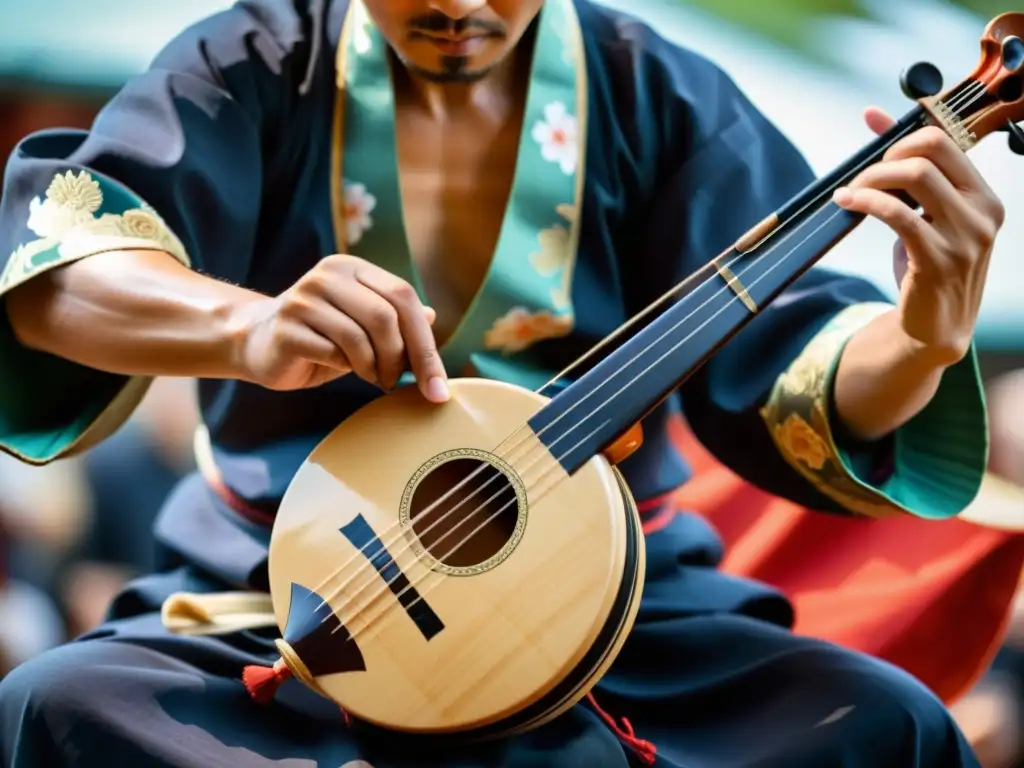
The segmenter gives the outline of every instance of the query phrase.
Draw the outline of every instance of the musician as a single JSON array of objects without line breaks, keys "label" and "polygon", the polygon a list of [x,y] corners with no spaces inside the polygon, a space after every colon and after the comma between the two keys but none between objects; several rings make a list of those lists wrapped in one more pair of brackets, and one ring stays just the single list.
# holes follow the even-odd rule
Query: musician
[{"label": "musician", "polygon": [[[206,468],[177,486],[156,525],[167,568],[127,586],[101,628],[16,670],[0,687],[0,741],[6,766],[264,766],[599,766],[968,766],[978,764],[945,709],[918,681],[877,661],[790,632],[792,607],[773,589],[719,574],[720,541],[696,516],[668,514],[662,499],[690,476],[667,436],[666,423],[680,411],[713,454],[754,484],[823,513],[955,517],[977,491],[985,464],[986,426],[972,337],[992,244],[1004,217],[1000,202],[955,144],[936,128],[911,135],[836,197],[842,206],[879,218],[897,233],[898,305],[863,280],[814,268],[644,422],[645,442],[621,467],[648,521],[647,586],[638,622],[621,655],[589,700],[535,731],[484,745],[444,747],[342,721],[335,704],[287,683],[266,708],[249,699],[239,678],[244,665],[272,663],[276,633],[248,631],[202,637],[170,634],[161,624],[161,605],[173,593],[267,589],[267,542],[275,508],[296,469],[318,441],[360,406],[406,382],[442,408],[451,376],[478,375],[536,388],[717,253],[814,178],[802,156],[714,63],[665,41],[643,23],[584,0],[387,0],[304,2],[248,0],[188,28],[106,106],[89,132],[47,131],[25,138],[10,159],[3,192],[0,444],[27,462],[49,463],[96,443],[126,419],[153,376],[197,377],[204,428],[196,442]],[[924,206],[921,216],[883,190],[905,190]],[[873,109],[865,119],[877,133],[891,121]]]}]

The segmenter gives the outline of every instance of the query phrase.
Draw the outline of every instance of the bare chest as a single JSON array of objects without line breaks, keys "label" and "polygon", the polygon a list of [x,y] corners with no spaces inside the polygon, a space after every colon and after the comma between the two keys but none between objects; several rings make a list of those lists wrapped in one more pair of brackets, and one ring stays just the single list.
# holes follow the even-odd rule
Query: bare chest
[{"label": "bare chest", "polygon": [[411,255],[428,300],[437,313],[435,331],[441,343],[452,334],[486,277],[498,240],[513,179],[521,124],[517,119],[495,126],[483,122],[439,126],[428,121],[411,119],[398,122],[398,143],[399,173],[406,233]]}]

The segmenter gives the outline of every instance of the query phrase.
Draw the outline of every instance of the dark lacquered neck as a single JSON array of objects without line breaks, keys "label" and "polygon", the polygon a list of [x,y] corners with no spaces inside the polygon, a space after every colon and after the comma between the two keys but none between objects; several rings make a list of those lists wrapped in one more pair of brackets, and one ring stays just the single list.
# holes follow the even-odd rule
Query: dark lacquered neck
[{"label": "dark lacquered neck", "polygon": [[531,428],[567,472],[573,472],[616,440],[694,373],[701,365],[861,222],[864,216],[843,210],[830,201],[833,191],[883,156],[893,143],[926,123],[927,113],[920,106],[837,169],[814,182],[777,212],[765,238],[758,229],[755,243],[740,239],[741,248],[734,248],[711,261],[679,287],[678,296],[660,315],[562,392],[528,422]]}]

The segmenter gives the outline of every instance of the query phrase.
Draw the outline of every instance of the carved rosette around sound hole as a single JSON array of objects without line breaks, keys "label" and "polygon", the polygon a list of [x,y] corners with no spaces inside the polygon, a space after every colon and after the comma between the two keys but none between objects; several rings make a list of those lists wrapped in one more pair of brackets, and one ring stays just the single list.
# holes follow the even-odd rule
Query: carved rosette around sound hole
[{"label": "carved rosette around sound hole", "polygon": [[522,538],[527,520],[527,496],[524,484],[513,468],[496,455],[473,449],[459,449],[439,454],[422,466],[408,483],[401,501],[400,522],[417,556],[428,561],[433,570],[456,576],[471,576],[494,568],[512,553]]}]

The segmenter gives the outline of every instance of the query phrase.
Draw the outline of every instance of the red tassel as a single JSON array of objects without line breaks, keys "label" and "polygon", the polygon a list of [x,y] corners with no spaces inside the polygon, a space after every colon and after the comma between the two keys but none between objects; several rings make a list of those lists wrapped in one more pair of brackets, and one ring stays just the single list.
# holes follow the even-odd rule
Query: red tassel
[{"label": "red tassel", "polygon": [[622,727],[618,725],[612,716],[607,713],[598,705],[593,693],[588,693],[587,698],[595,711],[622,742],[632,748],[645,765],[653,766],[657,758],[657,748],[652,742],[638,738],[629,720],[621,717]]},{"label": "red tassel", "polygon": [[250,695],[255,701],[261,704],[269,704],[273,699],[280,685],[292,676],[291,670],[287,666],[283,659],[278,659],[272,667],[246,666],[242,672],[242,681]]}]

